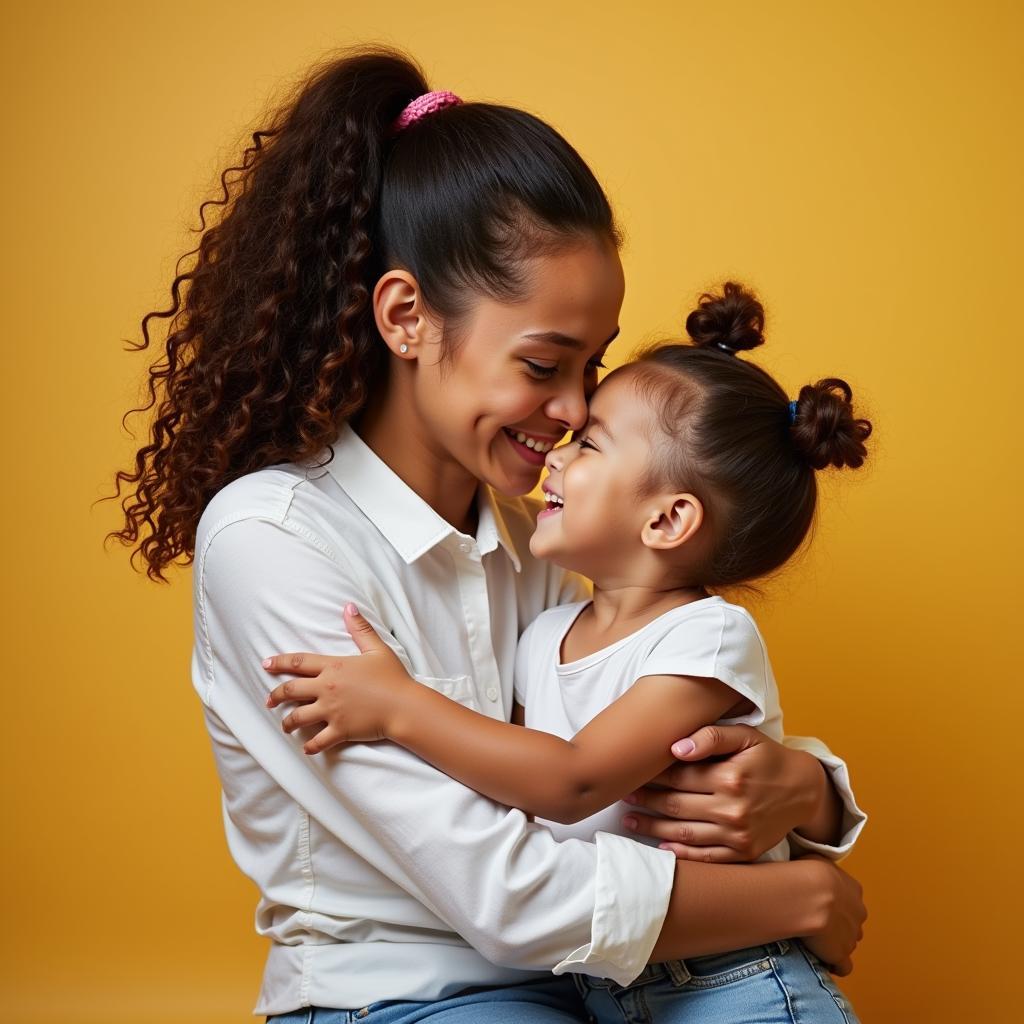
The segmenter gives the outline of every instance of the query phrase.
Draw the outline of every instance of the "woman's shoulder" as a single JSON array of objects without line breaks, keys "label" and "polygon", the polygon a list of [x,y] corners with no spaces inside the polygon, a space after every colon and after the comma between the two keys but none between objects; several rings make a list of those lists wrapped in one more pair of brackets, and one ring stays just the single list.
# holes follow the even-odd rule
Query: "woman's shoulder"
[{"label": "woman's shoulder", "polygon": [[306,479],[306,471],[297,465],[287,463],[262,469],[240,476],[223,487],[212,498],[203,512],[198,525],[196,543],[197,552],[227,525],[246,520],[263,520],[280,523],[287,516],[296,486]]}]

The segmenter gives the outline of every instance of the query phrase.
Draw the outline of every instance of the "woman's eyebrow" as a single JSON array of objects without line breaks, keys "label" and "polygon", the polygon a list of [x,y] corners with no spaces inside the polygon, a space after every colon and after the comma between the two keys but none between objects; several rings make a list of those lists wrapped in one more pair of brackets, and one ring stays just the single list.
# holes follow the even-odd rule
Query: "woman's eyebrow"
[{"label": "woman's eyebrow", "polygon": [[[586,348],[586,344],[580,340],[558,332],[552,331],[548,332],[536,332],[523,335],[525,339],[551,343],[564,348],[568,348],[578,351]],[[620,333],[620,328],[616,327],[611,336],[600,347],[610,344]]]}]

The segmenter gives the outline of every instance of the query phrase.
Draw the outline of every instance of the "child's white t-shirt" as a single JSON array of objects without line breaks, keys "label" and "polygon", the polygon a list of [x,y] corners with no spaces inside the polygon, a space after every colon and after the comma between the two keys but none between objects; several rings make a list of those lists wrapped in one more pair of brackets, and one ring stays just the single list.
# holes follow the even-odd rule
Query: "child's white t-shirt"
[{"label": "child's white t-shirt", "polygon": [[[564,636],[589,601],[549,608],[533,621],[521,637],[516,655],[515,699],[525,707],[525,725],[569,740],[644,675],[677,675],[719,679],[753,704],[755,710],[739,717],[721,719],[720,724],[749,724],[779,742],[782,738],[782,715],[778,693],[763,639],[748,611],[715,595],[669,610],[632,634],[579,660],[561,664],[560,653]],[[559,840],[574,838],[593,840],[597,831],[632,836],[655,846],[662,840],[635,836],[622,825],[622,818],[636,809],[620,801],[570,826],[541,819]],[[785,839],[759,859],[764,860],[789,860],[789,846]]]}]

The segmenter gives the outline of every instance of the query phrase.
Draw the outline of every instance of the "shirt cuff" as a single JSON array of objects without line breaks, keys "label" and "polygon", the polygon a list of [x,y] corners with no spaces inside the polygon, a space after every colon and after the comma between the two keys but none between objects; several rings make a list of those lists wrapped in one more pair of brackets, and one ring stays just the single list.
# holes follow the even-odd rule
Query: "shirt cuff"
[{"label": "shirt cuff", "polygon": [[786,737],[786,746],[803,748],[816,756],[829,773],[832,782],[844,805],[842,824],[842,837],[839,844],[834,846],[813,841],[792,832],[788,836],[791,846],[799,850],[812,852],[838,862],[850,853],[867,820],[867,815],[857,804],[850,781],[848,769],[844,761],[829,752],[823,746],[812,742],[793,742],[802,738]]},{"label": "shirt cuff", "polygon": [[592,920],[591,941],[573,952],[553,968],[553,974],[576,973],[611,979],[622,986],[631,983],[646,967],[662,928],[673,886],[676,858],[672,852],[648,846],[630,838],[598,831],[596,835],[597,856],[595,909]]}]

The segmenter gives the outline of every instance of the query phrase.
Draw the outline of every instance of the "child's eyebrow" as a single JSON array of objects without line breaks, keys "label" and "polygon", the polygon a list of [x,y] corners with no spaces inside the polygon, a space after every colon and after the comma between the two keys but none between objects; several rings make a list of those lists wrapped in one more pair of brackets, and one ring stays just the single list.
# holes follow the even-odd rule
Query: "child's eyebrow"
[{"label": "child's eyebrow", "polygon": [[601,419],[593,415],[590,415],[586,428],[587,431],[596,428],[606,435],[610,440],[615,441],[614,435],[610,431]]}]

